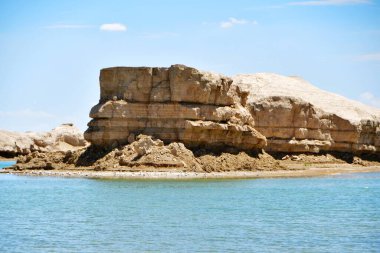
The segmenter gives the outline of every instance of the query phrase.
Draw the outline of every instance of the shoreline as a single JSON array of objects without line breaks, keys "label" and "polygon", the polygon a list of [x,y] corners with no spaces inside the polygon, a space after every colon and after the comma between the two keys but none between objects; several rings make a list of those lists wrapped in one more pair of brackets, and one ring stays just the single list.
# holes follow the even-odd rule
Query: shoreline
[{"label": "shoreline", "polygon": [[12,161],[17,161],[17,157],[9,158],[5,157],[1,157],[0,155],[0,162],[3,161],[3,162]]},{"label": "shoreline", "polygon": [[253,171],[240,171],[218,172],[195,172],[173,171],[103,171],[81,170],[41,170],[17,171],[8,169],[0,170],[0,174],[8,174],[24,176],[40,176],[53,177],[76,178],[103,179],[244,179],[267,178],[289,178],[312,177],[329,176],[334,175],[371,172],[380,172],[380,166],[349,166],[351,167],[343,166],[339,167],[311,167],[306,169],[290,170]]}]

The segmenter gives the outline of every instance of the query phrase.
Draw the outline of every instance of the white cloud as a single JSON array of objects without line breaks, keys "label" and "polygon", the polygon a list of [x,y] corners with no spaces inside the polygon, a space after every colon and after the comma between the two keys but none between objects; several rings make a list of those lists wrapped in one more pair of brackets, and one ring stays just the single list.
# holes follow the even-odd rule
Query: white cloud
[{"label": "white cloud", "polygon": [[362,102],[369,105],[380,108],[380,98],[375,96],[375,95],[370,92],[365,92],[359,95],[361,96],[359,97]]},{"label": "white cloud", "polygon": [[109,23],[107,24],[103,24],[100,26],[100,30],[105,31],[122,32],[123,32],[127,30],[127,26],[123,24],[119,23]]},{"label": "white cloud", "polygon": [[251,23],[251,24],[256,25],[258,24],[257,21],[249,21],[242,19],[237,19],[232,17],[227,20],[229,21],[224,21],[220,22],[220,28],[225,29],[231,28],[232,27],[236,25],[243,25]]},{"label": "white cloud", "polygon": [[303,1],[289,2],[288,5],[308,6],[318,6],[337,5],[343,5],[362,4],[368,4],[372,2],[369,0],[315,0],[313,1]]},{"label": "white cloud", "polygon": [[45,26],[46,29],[83,29],[89,28],[93,27],[88,25],[72,24],[57,24],[55,25]]},{"label": "white cloud", "polygon": [[360,61],[380,61],[380,53],[373,53],[371,54],[364,54],[359,56],[358,59]]}]

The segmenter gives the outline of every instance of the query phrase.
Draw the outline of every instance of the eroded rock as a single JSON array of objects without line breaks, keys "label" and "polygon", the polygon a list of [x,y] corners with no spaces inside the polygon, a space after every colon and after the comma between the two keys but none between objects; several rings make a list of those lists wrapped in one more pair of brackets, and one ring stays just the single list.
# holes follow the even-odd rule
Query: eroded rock
[{"label": "eroded rock", "polygon": [[177,142],[183,142],[187,147],[212,146],[217,147],[232,146],[242,149],[260,149],[266,145],[266,138],[255,130],[253,118],[249,112],[242,104],[248,95],[235,86],[231,86],[232,82],[230,78],[220,75],[201,71],[181,65],[174,65],[169,68],[156,68],[140,67],[136,68],[122,67],[103,69],[100,75],[100,84],[101,92],[99,104],[91,108],[90,117],[94,119],[88,124],[89,128],[85,133],[85,138],[93,144],[99,146],[109,146],[116,142],[120,145],[133,142],[134,136],[141,134],[149,135],[162,140],[166,143]]},{"label": "eroded rock", "polygon": [[288,77],[272,74],[238,75],[232,78],[199,70],[181,65],[174,65],[169,68],[156,68],[142,67],[138,68],[122,67],[103,69],[100,76],[101,94],[99,104],[92,108],[90,115],[93,119],[90,123],[84,137],[96,146],[114,146],[133,142],[138,134],[146,134],[162,140],[167,144],[173,142],[181,142],[191,148],[197,147],[222,148],[231,147],[247,150],[264,148],[272,152],[305,153],[335,152],[362,153],[380,153],[380,110],[319,89],[297,77]]},{"label": "eroded rock", "polygon": [[0,153],[6,156],[13,156],[29,154],[35,151],[43,152],[64,151],[80,149],[84,147],[88,144],[83,137],[83,133],[72,124],[63,124],[47,132],[40,133],[28,132],[23,133],[19,132],[0,131]]},{"label": "eroded rock", "polygon": [[267,151],[284,152],[303,152],[318,153],[322,151],[334,151],[354,153],[380,153],[380,110],[345,98],[341,96],[321,90],[307,82],[297,77],[287,77],[275,74],[260,73],[252,75],[238,75],[233,78],[235,85],[248,92],[247,106],[255,121],[255,128],[261,133],[267,137]]}]

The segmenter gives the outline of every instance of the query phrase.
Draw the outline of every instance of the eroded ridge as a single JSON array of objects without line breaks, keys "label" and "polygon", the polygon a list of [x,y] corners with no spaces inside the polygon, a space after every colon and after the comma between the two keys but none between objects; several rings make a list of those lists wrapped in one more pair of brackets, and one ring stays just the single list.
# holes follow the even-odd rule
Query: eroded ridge
[{"label": "eroded ridge", "polygon": [[268,73],[260,73],[252,75],[238,75],[233,78],[235,84],[243,90],[249,91],[247,106],[255,121],[255,128],[266,136],[268,144],[265,150],[275,152],[298,152],[302,153],[309,152],[314,153],[335,151],[353,153],[380,153],[380,110],[320,89],[297,77],[289,77]]}]

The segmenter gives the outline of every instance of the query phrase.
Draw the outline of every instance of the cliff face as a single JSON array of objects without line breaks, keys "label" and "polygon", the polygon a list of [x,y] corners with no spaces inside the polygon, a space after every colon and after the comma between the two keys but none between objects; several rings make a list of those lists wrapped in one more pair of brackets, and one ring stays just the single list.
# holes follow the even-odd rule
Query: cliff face
[{"label": "cliff face", "polygon": [[260,73],[252,75],[238,75],[233,78],[235,84],[249,92],[247,105],[256,123],[256,129],[267,137],[268,144],[266,149],[270,151],[291,152],[310,152],[317,153],[321,151],[335,151],[359,153],[367,153],[380,152],[380,110],[319,89],[307,82],[297,77],[289,77],[273,74]]},{"label": "cliff face", "polygon": [[216,74],[201,71],[181,65],[174,65],[169,68],[127,67],[119,67],[103,69],[100,75],[100,84],[101,92],[99,104],[92,108],[90,115],[93,119],[85,133],[85,138],[96,146],[111,146],[133,142],[138,134],[146,134],[162,140],[166,143],[181,142],[190,147],[219,147],[230,146],[247,150],[264,148],[269,151],[282,152],[311,152],[330,151],[374,153],[380,151],[380,110],[362,104],[331,93],[325,92],[298,78],[269,74],[239,75],[231,78]]},{"label": "cliff face", "polygon": [[100,86],[101,92],[99,104],[91,108],[90,117],[94,119],[88,124],[89,128],[85,133],[85,138],[93,144],[99,146],[110,146],[124,144],[133,142],[138,134],[146,134],[162,140],[167,143],[179,141],[190,147],[196,146],[219,147],[230,146],[242,149],[260,149],[266,145],[266,138],[254,129],[254,121],[248,110],[244,107],[247,93],[241,92],[239,87],[231,86],[232,82],[230,78],[215,74],[201,71],[181,65],[174,65],[169,68],[127,67],[119,67],[103,69],[100,75]]}]

